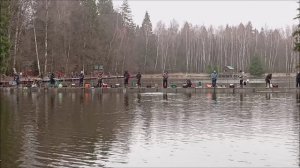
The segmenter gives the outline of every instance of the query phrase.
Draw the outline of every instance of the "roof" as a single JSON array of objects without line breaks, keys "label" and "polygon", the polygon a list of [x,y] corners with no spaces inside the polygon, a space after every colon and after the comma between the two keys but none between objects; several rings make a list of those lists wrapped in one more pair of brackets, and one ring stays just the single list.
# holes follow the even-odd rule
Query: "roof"
[{"label": "roof", "polygon": [[234,70],[235,69],[231,66],[226,66],[226,68],[230,70]]}]

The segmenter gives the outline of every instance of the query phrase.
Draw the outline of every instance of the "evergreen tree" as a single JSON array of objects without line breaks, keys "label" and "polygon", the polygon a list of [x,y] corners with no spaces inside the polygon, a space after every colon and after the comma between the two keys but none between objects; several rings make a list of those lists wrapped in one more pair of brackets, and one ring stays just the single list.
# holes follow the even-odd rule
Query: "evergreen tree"
[{"label": "evergreen tree", "polygon": [[8,65],[9,53],[10,43],[8,35],[9,19],[9,5],[10,1],[6,0],[2,1],[1,0],[0,11],[0,73],[6,73],[7,71]]},{"label": "evergreen tree", "polygon": [[250,66],[249,70],[251,75],[257,76],[261,76],[264,72],[263,65],[261,59],[257,56],[256,56],[252,58],[250,62]]},{"label": "evergreen tree", "polygon": [[118,13],[114,11],[113,6],[112,0],[99,0],[97,4],[98,9],[99,13],[99,25],[98,34],[100,39],[99,40],[99,44],[98,48],[100,48],[99,53],[100,54],[98,54],[100,58],[98,64],[104,64],[105,66],[105,70],[107,71],[111,71],[112,69],[115,53],[117,49],[114,45],[118,42],[117,37],[117,31],[119,26],[118,24],[122,22],[118,20],[122,19],[121,18]]},{"label": "evergreen tree", "polygon": [[142,25],[141,29],[142,33],[143,43],[144,44],[142,48],[144,49],[143,54],[140,55],[143,56],[144,60],[143,61],[143,68],[144,74],[146,71],[146,67],[150,67],[148,66],[149,58],[149,54],[151,43],[151,37],[153,36],[152,29],[152,24],[150,20],[150,17],[147,11],[146,11],[144,19],[142,23]]},{"label": "evergreen tree", "polygon": [[[295,38],[294,43],[294,51],[300,52],[300,7],[297,9],[299,13],[297,15],[294,19],[298,19],[299,21],[299,23],[296,30],[293,32],[293,37]],[[297,68],[300,68],[300,55],[299,57],[299,62],[297,66]],[[300,3],[299,1],[298,3]]]},{"label": "evergreen tree", "polygon": [[123,20],[123,25],[128,28],[133,29],[135,26],[133,22],[131,10],[128,3],[128,0],[123,0],[123,2],[121,6],[121,13]]},{"label": "evergreen tree", "polygon": [[147,11],[146,11],[144,19],[142,23],[142,28],[144,32],[145,36],[149,36],[152,32],[152,24],[150,20],[150,17]]},{"label": "evergreen tree", "polygon": [[99,14],[102,15],[112,14],[114,12],[112,0],[99,0],[97,5],[98,7]]}]

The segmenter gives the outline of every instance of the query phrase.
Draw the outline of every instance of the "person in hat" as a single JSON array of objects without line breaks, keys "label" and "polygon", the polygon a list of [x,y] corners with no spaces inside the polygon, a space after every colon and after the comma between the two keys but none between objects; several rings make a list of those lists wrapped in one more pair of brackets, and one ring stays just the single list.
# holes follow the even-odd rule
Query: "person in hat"
[{"label": "person in hat", "polygon": [[168,86],[168,72],[167,70],[164,74],[163,72],[163,88],[167,88]]},{"label": "person in hat", "polygon": [[218,73],[214,70],[212,74],[211,73],[212,87],[216,87],[217,77],[218,79]]}]

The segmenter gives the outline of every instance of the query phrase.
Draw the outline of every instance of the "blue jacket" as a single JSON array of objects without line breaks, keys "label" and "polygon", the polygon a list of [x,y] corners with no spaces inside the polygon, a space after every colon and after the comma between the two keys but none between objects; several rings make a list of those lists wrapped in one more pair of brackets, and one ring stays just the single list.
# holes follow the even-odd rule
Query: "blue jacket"
[{"label": "blue jacket", "polygon": [[211,79],[216,80],[218,78],[218,74],[214,72],[211,74]]}]

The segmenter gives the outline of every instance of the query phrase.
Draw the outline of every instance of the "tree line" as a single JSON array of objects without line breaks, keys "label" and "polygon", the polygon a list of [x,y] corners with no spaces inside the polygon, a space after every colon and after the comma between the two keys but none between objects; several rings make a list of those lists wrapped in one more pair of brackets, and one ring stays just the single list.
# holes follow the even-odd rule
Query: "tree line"
[{"label": "tree line", "polygon": [[87,72],[91,72],[96,65],[103,65],[105,72],[113,74],[121,74],[126,70],[131,72],[154,73],[160,73],[164,71],[174,72],[197,73],[210,72],[213,68],[223,72],[225,65],[233,66],[238,70],[249,71],[252,59],[258,59],[266,72],[294,72],[299,55],[293,51],[294,40],[292,34],[296,27],[287,27],[283,29],[274,29],[262,28],[258,30],[252,26],[251,22],[234,26],[209,27],[196,25],[186,22],[181,26],[174,20],[167,24],[159,21],[153,30],[149,12],[145,12],[144,19],[140,26],[133,22],[130,8],[127,0],[125,0],[119,9],[114,9],[112,0],[3,0],[1,7],[1,28],[0,69],[1,73],[11,74],[13,68],[22,71],[32,70],[36,76],[58,71],[68,74],[79,71],[83,69]]}]

